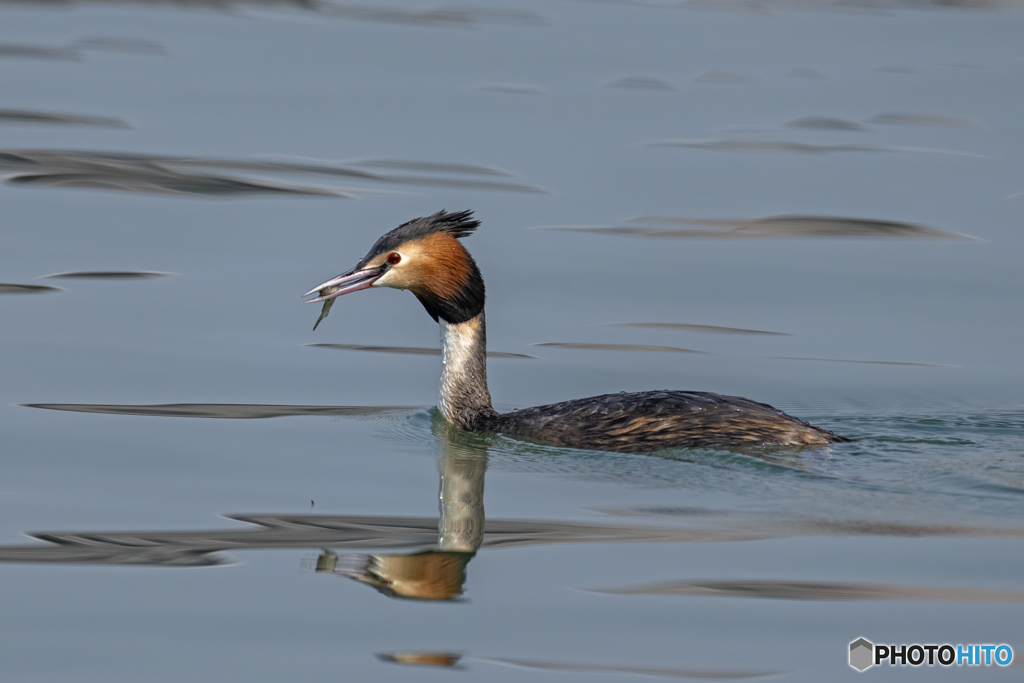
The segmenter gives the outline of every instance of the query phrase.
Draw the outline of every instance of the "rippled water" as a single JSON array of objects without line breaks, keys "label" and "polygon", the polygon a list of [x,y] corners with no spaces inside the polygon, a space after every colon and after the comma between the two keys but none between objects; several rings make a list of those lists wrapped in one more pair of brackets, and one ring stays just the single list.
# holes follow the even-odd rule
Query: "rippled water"
[{"label": "rippled water", "polygon": [[[848,643],[1010,643],[1020,656],[1024,501],[1022,333],[1024,18],[1015,4],[793,1],[508,3],[456,7],[327,3],[4,3],[0,8],[0,203],[0,439],[0,561],[5,681],[274,680],[331,675],[347,680],[573,680],[637,678],[828,680],[848,675]],[[765,401],[854,441],[813,450],[679,451],[634,455],[557,448],[451,429],[434,410],[440,366],[436,326],[408,293],[372,291],[342,297],[313,333],[319,310],[301,305],[300,293],[353,265],[386,229],[441,209],[473,208],[484,226],[466,242],[487,278],[491,392],[502,410],[609,392],[667,388],[712,391]],[[864,675],[895,679],[912,673],[882,666]]]}]

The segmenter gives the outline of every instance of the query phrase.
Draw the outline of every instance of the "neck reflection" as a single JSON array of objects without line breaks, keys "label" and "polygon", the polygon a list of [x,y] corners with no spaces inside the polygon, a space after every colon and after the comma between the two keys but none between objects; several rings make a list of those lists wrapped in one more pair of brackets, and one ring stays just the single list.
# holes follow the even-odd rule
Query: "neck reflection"
[{"label": "neck reflection", "polygon": [[315,570],[319,573],[332,573],[348,577],[366,584],[391,597],[424,600],[452,600],[461,596],[466,578],[466,567],[482,544],[484,536],[484,483],[488,457],[486,441],[478,435],[462,431],[448,423],[442,416],[435,414],[432,421],[432,431],[438,442],[439,504],[438,539],[434,549],[406,554],[342,556],[325,549],[316,560]]}]

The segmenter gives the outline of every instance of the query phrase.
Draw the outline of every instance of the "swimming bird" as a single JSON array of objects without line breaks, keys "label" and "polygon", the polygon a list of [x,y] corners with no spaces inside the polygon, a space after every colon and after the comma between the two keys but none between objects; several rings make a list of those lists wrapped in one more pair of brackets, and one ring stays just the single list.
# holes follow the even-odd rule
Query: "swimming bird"
[{"label": "swimming bird", "polygon": [[354,268],[311,289],[303,296],[319,295],[305,303],[325,302],[318,324],[325,318],[336,297],[372,287],[386,287],[411,291],[440,327],[443,365],[438,408],[443,416],[456,427],[473,432],[490,432],[541,443],[575,448],[622,452],[648,452],[673,448],[734,448],[768,446],[816,446],[848,440],[809,424],[760,402],[712,393],[671,390],[608,394],[501,413],[493,410],[486,372],[485,286],[479,268],[460,240],[472,234],[480,225],[469,210],[450,213],[443,211],[402,224],[381,237]]}]

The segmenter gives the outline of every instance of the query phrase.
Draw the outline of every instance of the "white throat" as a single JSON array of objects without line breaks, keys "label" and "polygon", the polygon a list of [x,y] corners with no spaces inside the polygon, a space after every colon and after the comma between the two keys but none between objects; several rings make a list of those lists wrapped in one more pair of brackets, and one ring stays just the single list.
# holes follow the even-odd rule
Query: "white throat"
[{"label": "white throat", "polygon": [[443,365],[438,408],[448,421],[463,429],[470,429],[479,418],[494,414],[487,385],[486,368],[486,334],[483,312],[477,316],[462,323],[452,324],[441,319],[439,323],[441,336]]}]

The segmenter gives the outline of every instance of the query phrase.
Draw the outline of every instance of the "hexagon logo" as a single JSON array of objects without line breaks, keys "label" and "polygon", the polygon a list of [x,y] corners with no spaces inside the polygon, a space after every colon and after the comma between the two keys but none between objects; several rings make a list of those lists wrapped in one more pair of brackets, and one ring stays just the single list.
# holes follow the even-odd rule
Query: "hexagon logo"
[{"label": "hexagon logo", "polygon": [[850,666],[862,672],[873,665],[873,651],[874,647],[872,643],[863,638],[859,638],[849,644],[849,662]]}]

